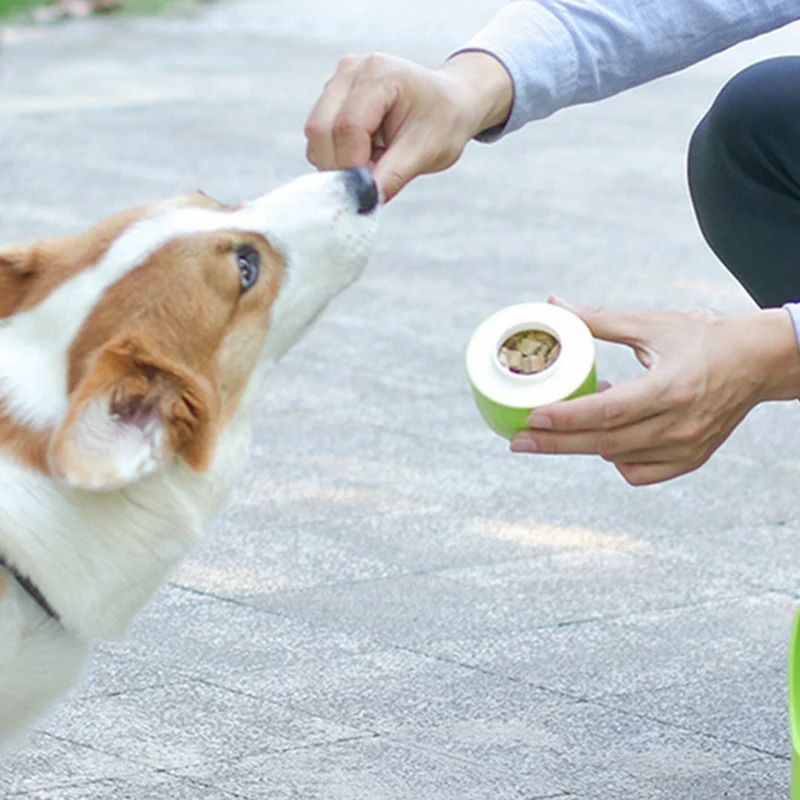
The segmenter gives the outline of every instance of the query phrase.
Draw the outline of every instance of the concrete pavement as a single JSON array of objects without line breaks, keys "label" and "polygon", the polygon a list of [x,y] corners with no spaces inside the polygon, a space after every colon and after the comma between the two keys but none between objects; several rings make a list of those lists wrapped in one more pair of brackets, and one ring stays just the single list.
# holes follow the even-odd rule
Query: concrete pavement
[{"label": "concrete pavement", "polygon": [[[492,147],[471,145],[458,168],[417,182],[386,209],[379,251],[366,277],[339,301],[275,373],[262,402],[251,463],[212,540],[175,574],[122,641],[99,645],[87,680],[0,767],[0,797],[33,799],[484,800],[583,798],[779,800],[788,796],[789,751],[784,691],[786,647],[798,592],[800,440],[796,403],[758,408],[703,470],[663,486],[633,490],[599,459],[511,457],[476,417],[463,372],[462,351],[473,328],[497,307],[554,292],[577,301],[659,307],[710,305],[732,313],[752,306],[706,249],[693,222],[684,181],[684,150],[693,126],[728,76],[759,57],[798,50],[800,29],[793,28],[736,49],[696,68],[592,107],[567,110]],[[405,3],[252,1],[201,6],[188,17],[135,20],[119,18],[5,32],[0,62],[0,233],[5,240],[70,231],[114,209],[197,186],[224,200],[244,200],[307,170],[301,123],[342,53],[384,49],[434,64],[488,17],[500,2]],[[633,358],[620,347],[600,347],[600,372],[615,382],[638,373]]]}]

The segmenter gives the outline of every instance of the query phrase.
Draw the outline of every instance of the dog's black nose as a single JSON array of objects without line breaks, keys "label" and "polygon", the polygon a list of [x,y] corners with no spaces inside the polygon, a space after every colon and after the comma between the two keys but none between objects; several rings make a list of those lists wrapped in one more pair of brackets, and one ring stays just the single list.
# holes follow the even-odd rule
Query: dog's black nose
[{"label": "dog's black nose", "polygon": [[359,214],[369,214],[377,207],[379,198],[377,186],[368,169],[364,167],[351,167],[345,171],[345,181],[348,192],[356,202]]}]

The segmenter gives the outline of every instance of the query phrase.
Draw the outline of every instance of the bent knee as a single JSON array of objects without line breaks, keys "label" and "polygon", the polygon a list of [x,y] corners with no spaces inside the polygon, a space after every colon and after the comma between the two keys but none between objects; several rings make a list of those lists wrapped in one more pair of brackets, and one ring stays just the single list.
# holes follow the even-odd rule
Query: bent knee
[{"label": "bent knee", "polygon": [[715,100],[704,121],[708,145],[723,147],[732,155],[743,157],[778,150],[787,142],[796,143],[800,134],[800,57],[791,56],[770,59],[750,66],[733,77],[723,88]]}]

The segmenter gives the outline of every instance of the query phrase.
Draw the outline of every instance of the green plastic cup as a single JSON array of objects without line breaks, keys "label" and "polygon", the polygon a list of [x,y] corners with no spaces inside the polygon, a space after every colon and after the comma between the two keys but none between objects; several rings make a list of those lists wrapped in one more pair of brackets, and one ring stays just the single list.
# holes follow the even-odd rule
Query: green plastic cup
[{"label": "green plastic cup", "polygon": [[[559,306],[535,302],[513,305],[500,310],[483,322],[472,335],[466,350],[466,368],[478,410],[490,428],[501,436],[509,438],[518,431],[528,428],[527,417],[533,409],[562,400],[596,391],[595,343],[585,323],[573,313]],[[537,370],[525,365],[525,356],[515,350],[518,341],[537,337],[543,341],[552,342],[546,358],[540,356]]]},{"label": "green plastic cup", "polygon": [[791,800],[800,800],[800,609],[796,614],[790,641],[788,664],[788,691],[790,731],[792,747],[791,772]]}]

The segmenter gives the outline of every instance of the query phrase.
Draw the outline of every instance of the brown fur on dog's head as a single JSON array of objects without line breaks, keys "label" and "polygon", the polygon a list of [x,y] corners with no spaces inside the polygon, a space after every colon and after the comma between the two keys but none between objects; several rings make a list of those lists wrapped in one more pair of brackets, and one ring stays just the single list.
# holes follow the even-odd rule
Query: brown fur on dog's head
[{"label": "brown fur on dog's head", "polygon": [[[121,478],[107,461],[101,441],[88,439],[89,427],[105,417],[116,423],[106,433],[125,429],[134,434],[152,423],[161,428],[151,454],[155,461],[179,455],[195,470],[208,467],[217,424],[231,416],[260,351],[267,329],[265,316],[279,289],[284,261],[262,235],[236,230],[224,230],[173,238],[107,289],[85,320],[69,348],[67,378],[70,407],[58,430],[26,431],[0,406],[0,440],[20,439],[13,449],[29,466],[52,471],[72,484],[113,487]],[[235,211],[200,193],[189,193],[160,204],[141,207],[110,217],[82,234],[11,245],[0,252],[0,317],[34,309],[64,282],[93,267],[127,228],[167,207],[193,207]],[[245,244],[260,255],[260,279],[250,292],[241,293],[236,258]]]},{"label": "brown fur on dog's head", "polygon": [[368,172],[350,172],[309,175],[242,206],[224,206],[198,191],[112,216],[80,234],[0,247],[0,450],[76,488],[113,489],[133,483],[178,458],[194,471],[209,468],[217,441],[244,402],[251,409],[256,392],[247,390],[294,344],[331,298],[358,276],[366,262],[376,225],[377,193]]}]

